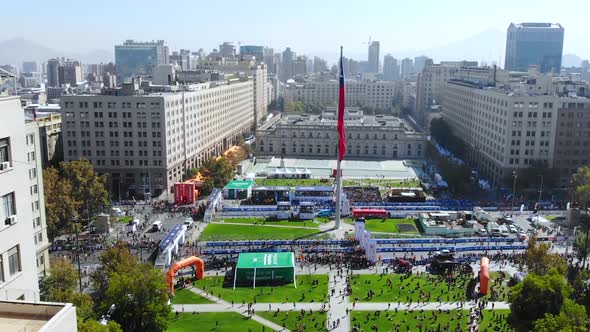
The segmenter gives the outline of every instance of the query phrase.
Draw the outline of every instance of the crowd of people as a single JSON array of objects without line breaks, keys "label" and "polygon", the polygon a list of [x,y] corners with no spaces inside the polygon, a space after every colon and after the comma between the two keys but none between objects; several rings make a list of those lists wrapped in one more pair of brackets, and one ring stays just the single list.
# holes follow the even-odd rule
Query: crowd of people
[{"label": "crowd of people", "polygon": [[366,186],[368,187],[358,187],[355,186],[351,187],[344,187],[343,190],[350,202],[382,202],[382,198],[378,187]]}]

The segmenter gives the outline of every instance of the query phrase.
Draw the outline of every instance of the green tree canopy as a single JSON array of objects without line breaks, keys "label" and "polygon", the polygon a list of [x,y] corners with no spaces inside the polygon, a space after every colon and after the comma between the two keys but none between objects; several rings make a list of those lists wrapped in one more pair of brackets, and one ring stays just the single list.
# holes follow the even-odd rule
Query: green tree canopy
[{"label": "green tree canopy", "polygon": [[171,308],[168,304],[168,291],[163,273],[146,264],[139,264],[136,257],[132,255],[124,244],[118,244],[104,251],[100,258],[103,268],[99,270],[93,275],[97,296],[99,311],[105,313],[113,304],[115,309],[111,314],[111,319],[122,325],[123,331],[161,331],[166,329],[171,312]]},{"label": "green tree canopy", "polygon": [[550,245],[547,243],[538,243],[535,236],[531,236],[528,242],[528,247],[525,253],[524,260],[527,270],[531,273],[539,275],[544,275],[552,268],[562,275],[565,275],[567,271],[567,262],[563,257],[556,253],[550,253]]},{"label": "green tree canopy", "polygon": [[43,178],[45,205],[45,209],[49,240],[52,240],[71,228],[70,225],[77,217],[77,212],[82,202],[77,200],[71,195],[73,188],[70,181],[61,177],[57,169],[51,167],[43,170]]},{"label": "green tree canopy", "polygon": [[584,209],[585,209],[590,207],[590,166],[586,166],[578,169],[578,171],[572,177],[572,189],[576,202],[577,200]]},{"label": "green tree canopy", "polygon": [[464,157],[467,151],[467,147],[463,141],[457,136],[453,133],[452,129],[448,123],[444,119],[440,118],[434,118],[430,123],[430,133],[437,143],[441,145],[452,152],[458,157]]},{"label": "green tree canopy", "polygon": [[530,331],[536,320],[545,317],[545,314],[558,315],[564,302],[571,295],[571,288],[566,282],[564,277],[556,269],[552,269],[545,275],[538,275],[534,273],[529,273],[522,282],[516,285],[512,290],[512,295],[510,298],[510,306],[511,312],[509,318],[511,325],[518,331]]},{"label": "green tree canopy", "polygon": [[539,332],[553,332],[557,331],[568,332],[584,332],[588,331],[587,318],[588,320],[586,310],[582,305],[576,304],[572,299],[565,299],[558,315],[547,313],[544,317],[539,319],[534,322],[534,331]]},{"label": "green tree canopy", "polygon": [[91,217],[110,206],[109,194],[106,188],[107,178],[106,174],[100,175],[95,172],[91,163],[86,159],[84,159],[68,162],[61,162],[60,166],[62,178],[68,180],[72,185],[72,189],[71,194],[72,198],[81,203],[78,209],[78,214],[90,222]]},{"label": "green tree canopy", "polygon": [[223,157],[213,158],[207,160],[199,167],[199,171],[205,180],[203,190],[205,194],[210,193],[213,188],[222,188],[233,178],[234,174],[234,167],[226,158],[222,156]]}]

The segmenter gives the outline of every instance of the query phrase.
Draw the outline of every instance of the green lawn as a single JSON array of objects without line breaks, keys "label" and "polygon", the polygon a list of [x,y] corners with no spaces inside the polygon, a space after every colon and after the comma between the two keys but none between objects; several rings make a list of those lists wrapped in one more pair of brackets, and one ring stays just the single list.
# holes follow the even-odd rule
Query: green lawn
[{"label": "green lawn", "polygon": [[[222,288],[223,277],[206,277],[195,282],[195,286],[208,292],[212,292],[214,296],[219,296],[223,299],[229,302],[233,301],[241,304],[244,300],[246,303],[255,301],[264,303],[303,302],[321,302],[326,298],[328,291],[328,275],[297,275],[297,289],[292,283],[281,286],[258,286],[254,289],[250,287],[238,287],[234,290],[231,286],[226,288]],[[316,286],[312,286],[313,279],[317,279],[320,283]]]},{"label": "green lawn", "polygon": [[213,302],[189,290],[189,289],[180,288],[175,290],[173,299],[172,300],[172,304],[204,304],[213,303]]},{"label": "green lawn", "polygon": [[222,313],[179,313],[178,318],[173,315],[167,330],[169,332],[203,331],[227,332],[242,331],[247,331],[251,329],[253,331],[262,331],[263,325],[253,320],[247,318],[234,312]]},{"label": "green lawn", "polygon": [[482,332],[500,331],[505,332],[510,332],[514,331],[510,326],[507,320],[508,316],[510,312],[510,309],[503,309],[499,310],[483,310],[483,318],[480,322],[479,327]]},{"label": "green lawn", "polygon": [[208,224],[207,226],[200,236],[199,241],[241,240],[253,240],[294,239],[306,237],[315,239],[314,234],[320,234],[317,230],[298,227],[287,229],[279,227],[272,227],[253,225],[230,225],[218,223]]},{"label": "green lawn", "polygon": [[118,222],[123,223],[128,223],[132,222],[134,218],[132,217],[134,216],[122,216],[124,217],[119,217],[117,220]]},{"label": "green lawn", "polygon": [[319,227],[319,224],[309,220],[305,221],[300,221],[278,220],[267,220],[264,218],[226,218],[222,219],[218,219],[213,221],[214,223],[218,222],[233,223],[249,224],[264,225],[277,225],[295,227]]},{"label": "green lawn", "polygon": [[289,330],[294,331],[298,329],[301,331],[327,331],[326,326],[326,313],[317,312],[309,313],[309,311],[305,311],[303,317],[300,311],[279,312],[277,315],[276,311],[267,311],[265,312],[256,312],[256,314]]},{"label": "green lawn", "polygon": [[510,288],[509,289],[508,284],[510,277],[507,273],[503,278],[501,272],[490,272],[490,283],[489,292],[487,296],[490,297],[492,301],[502,301],[507,302],[509,298]]},{"label": "green lawn", "polygon": [[[416,227],[414,219],[403,219],[387,218],[384,222],[383,219],[365,219],[365,229],[373,232],[400,233],[399,229],[395,226],[398,224],[410,224]],[[353,224],[352,218],[346,218],[345,221],[346,223]],[[418,233],[417,228],[415,232],[405,232],[408,233]]]},{"label": "green lawn", "polygon": [[[410,302],[424,301],[429,302],[439,302],[439,296],[441,301],[445,302],[465,300],[466,296],[465,290],[468,280],[464,278],[456,280],[454,285],[449,286],[445,279],[435,275],[425,274],[419,275],[413,274],[408,277],[401,274],[391,274],[384,276],[369,274],[364,274],[360,275],[353,275],[351,282],[352,291],[351,300],[357,299],[362,302]],[[373,290],[375,293],[372,298],[367,298],[368,290]],[[392,287],[388,286],[386,282],[389,278],[392,282]]]},{"label": "green lawn", "polygon": [[333,179],[324,179],[324,181],[321,179],[275,179],[257,178],[254,183],[258,186],[286,186],[290,187],[303,186],[331,186],[333,182]]},{"label": "green lawn", "polygon": [[373,311],[353,311],[351,315],[351,327],[355,326],[359,326],[361,331],[373,331],[371,328],[376,325],[378,331],[422,331],[426,329],[444,331],[467,331],[469,322],[469,311],[465,310],[452,310],[448,312],[428,311],[421,312],[417,310],[412,311],[381,311],[378,315]]}]

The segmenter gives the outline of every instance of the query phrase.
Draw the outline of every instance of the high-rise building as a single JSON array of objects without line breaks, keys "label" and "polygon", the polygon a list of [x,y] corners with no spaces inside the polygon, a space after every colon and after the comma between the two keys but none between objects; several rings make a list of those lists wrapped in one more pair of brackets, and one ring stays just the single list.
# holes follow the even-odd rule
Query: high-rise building
[{"label": "high-rise building", "polygon": [[31,73],[38,72],[38,68],[37,63],[36,61],[25,61],[22,66],[23,72],[24,73]]},{"label": "high-rise building", "polygon": [[322,72],[327,71],[327,62],[319,57],[315,56],[313,60],[313,71],[314,73],[318,73]]},{"label": "high-rise building", "polygon": [[292,61],[292,76],[305,76],[307,73],[307,61],[305,57],[298,57],[297,60]]},{"label": "high-rise building", "polygon": [[414,66],[412,59],[408,58],[404,58],[401,62],[401,78],[403,79],[415,73]]},{"label": "high-rise building", "polygon": [[[2,117],[0,124],[0,186],[0,288],[0,300],[21,300],[34,301],[39,300],[39,290],[37,272],[35,264],[36,248],[33,237],[35,230],[32,212],[41,208],[42,200],[35,205],[31,199],[31,181],[40,176],[37,172],[36,166],[37,162],[35,151],[29,151],[26,141],[24,112],[21,108],[20,97],[0,97],[0,113]],[[39,186],[35,195],[39,195]]]},{"label": "high-rise building", "polygon": [[60,86],[59,79],[59,72],[60,60],[55,58],[54,59],[50,59],[47,63],[47,86],[50,87],[58,87]]},{"label": "high-rise building", "polygon": [[248,45],[243,45],[241,46],[240,47],[240,55],[243,59],[246,56],[251,56],[255,59],[257,63],[262,63],[264,59],[264,47],[262,46]]},{"label": "high-rise building", "polygon": [[76,86],[78,82],[82,82],[82,70],[80,62],[75,60],[69,59],[63,59],[59,67],[58,66],[58,71],[59,85],[65,84],[69,84],[72,86]]},{"label": "high-rise building", "polygon": [[394,57],[389,54],[388,54],[384,56],[383,67],[383,79],[386,81],[394,81],[399,79],[400,73],[400,69],[397,61]]},{"label": "high-rise building", "polygon": [[235,57],[236,49],[232,42],[225,42],[219,46],[219,53],[222,55],[220,56],[231,58]]},{"label": "high-rise building", "polygon": [[527,72],[530,65],[536,65],[541,73],[548,73],[552,71],[559,74],[561,68],[564,34],[564,28],[558,23],[511,23],[507,30],[505,65],[505,69],[509,71],[516,71]]},{"label": "high-rise building", "polygon": [[[587,125],[590,121],[590,85],[584,81],[553,81],[553,77],[530,71],[528,76],[520,77],[515,76],[495,86],[464,78],[447,80],[444,87],[443,98],[444,117],[458,137],[465,141],[468,151],[467,155],[469,159],[494,187],[498,187],[503,179],[510,176],[513,170],[526,169],[538,162],[550,168],[558,168],[562,186],[566,186],[572,173],[579,167],[588,163],[590,140]],[[471,72],[472,77],[479,76]],[[492,75],[488,73],[480,77]]]},{"label": "high-rise building", "polygon": [[425,66],[427,61],[427,60],[431,60],[426,56],[422,55],[414,58],[414,65],[415,73],[420,74]]},{"label": "high-rise building", "polygon": [[379,71],[380,51],[380,44],[378,41],[374,41],[369,45],[368,50],[368,71],[366,72],[373,73],[378,73]]},{"label": "high-rise building", "polygon": [[238,143],[244,134],[249,132],[254,123],[255,106],[254,83],[252,79],[246,77],[222,82],[209,82],[184,86],[174,90],[176,86],[156,86],[152,91],[145,85],[140,95],[138,82],[125,83],[121,89],[106,90],[100,95],[61,96],[62,131],[65,161],[87,158],[98,172],[110,174],[110,189],[116,198],[144,197],[148,195],[155,197],[170,191],[174,183],[182,179],[187,170],[200,166],[203,161],[222,153],[231,146]]},{"label": "high-rise building", "polygon": [[293,70],[292,66],[293,62],[295,59],[295,52],[291,51],[290,47],[287,47],[282,53],[281,62],[280,79],[284,82],[293,77]]},{"label": "high-rise building", "polygon": [[115,54],[116,72],[119,81],[123,82],[137,76],[151,75],[153,68],[157,66],[169,63],[169,53],[168,48],[163,40],[148,42],[137,42],[133,40],[127,40],[121,45],[115,45]]}]

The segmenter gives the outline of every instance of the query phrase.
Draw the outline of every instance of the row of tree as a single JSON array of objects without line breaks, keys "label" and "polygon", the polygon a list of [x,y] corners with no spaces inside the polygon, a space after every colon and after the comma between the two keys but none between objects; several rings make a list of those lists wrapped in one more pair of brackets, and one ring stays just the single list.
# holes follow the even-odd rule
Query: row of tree
[{"label": "row of tree", "polygon": [[[79,279],[78,270],[65,258],[58,258],[52,261],[49,276],[43,279],[40,286],[45,301],[68,302],[73,303],[77,308],[78,330],[82,332],[154,331],[162,331],[166,329],[171,313],[171,308],[168,304],[168,292],[163,273],[147,264],[140,264],[135,256],[131,254],[127,246],[121,242],[116,245],[108,248],[100,257],[100,263],[102,267],[91,275],[91,280],[94,291],[91,295],[77,292]],[[102,325],[97,321],[104,317],[110,321],[107,325]]]},{"label": "row of tree", "polygon": [[61,163],[56,168],[50,167],[43,170],[43,184],[45,203],[45,208],[49,239],[51,240],[65,233],[71,232],[75,224],[87,223],[98,213],[110,206],[109,194],[106,189],[107,175],[100,175],[94,171],[92,164],[85,159]]},{"label": "row of tree", "polygon": [[[223,156],[209,159],[202,163],[200,167],[191,169],[185,174],[186,179],[193,178],[200,173],[203,178],[204,178],[202,190],[202,194],[208,195],[214,188],[223,188],[234,176],[235,165],[231,163],[228,159]],[[251,151],[248,147],[247,151]]]}]

